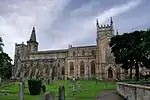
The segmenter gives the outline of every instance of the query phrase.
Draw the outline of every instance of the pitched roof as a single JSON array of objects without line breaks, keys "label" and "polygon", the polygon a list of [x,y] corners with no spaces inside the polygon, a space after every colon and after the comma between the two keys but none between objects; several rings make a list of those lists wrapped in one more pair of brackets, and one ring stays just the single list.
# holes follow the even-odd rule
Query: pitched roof
[{"label": "pitched roof", "polygon": [[58,50],[53,50],[41,51],[33,52],[29,54],[43,54],[56,53],[65,53],[69,50],[67,49],[60,49]]}]

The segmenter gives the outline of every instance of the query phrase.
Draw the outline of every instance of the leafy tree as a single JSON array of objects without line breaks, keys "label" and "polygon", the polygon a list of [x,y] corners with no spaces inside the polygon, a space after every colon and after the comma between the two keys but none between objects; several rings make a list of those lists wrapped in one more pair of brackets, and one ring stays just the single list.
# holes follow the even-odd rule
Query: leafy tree
[{"label": "leafy tree", "polygon": [[[147,54],[147,50],[143,49],[145,48],[144,37],[147,35],[148,37],[150,34],[149,34],[144,33],[146,32],[144,31],[135,31],[130,33],[125,33],[122,35],[118,35],[111,38],[111,40],[110,44],[111,50],[114,55],[115,59],[115,61],[117,64],[121,64],[121,67],[127,70],[127,69],[131,68],[129,69],[132,69],[134,65],[134,67],[136,70],[136,79],[139,80],[139,67],[144,67],[142,66],[149,67],[146,62],[148,62],[149,61],[147,57],[148,57]],[[146,39],[145,41],[147,42]],[[143,34],[147,34],[145,35]]]},{"label": "leafy tree", "polygon": [[4,46],[2,37],[0,37],[0,52],[3,52],[3,46]]},{"label": "leafy tree", "polygon": [[3,52],[1,53],[0,54],[0,77],[3,79],[9,79],[11,77],[12,71],[12,62],[11,64],[12,59],[8,56],[9,55]]},{"label": "leafy tree", "polygon": [[11,62],[12,60],[9,56],[8,54],[3,52],[3,47],[1,47],[5,45],[4,44],[2,39],[0,36],[0,77],[3,79],[9,79],[11,77],[12,71],[12,66],[13,66]]}]

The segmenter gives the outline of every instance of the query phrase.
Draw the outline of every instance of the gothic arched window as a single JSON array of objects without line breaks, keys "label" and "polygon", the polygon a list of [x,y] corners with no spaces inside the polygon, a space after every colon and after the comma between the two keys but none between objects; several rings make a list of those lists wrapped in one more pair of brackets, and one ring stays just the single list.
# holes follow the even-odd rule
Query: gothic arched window
[{"label": "gothic arched window", "polygon": [[84,68],[84,62],[82,60],[80,63],[80,76],[83,77],[85,73],[84,74],[85,70],[84,72],[85,69]]},{"label": "gothic arched window", "polygon": [[71,60],[70,65],[70,74],[71,76],[74,75],[74,64]]},{"label": "gothic arched window", "polygon": [[85,56],[85,51],[82,51],[82,55]]},{"label": "gothic arched window", "polygon": [[93,56],[96,54],[94,50],[91,51],[91,52]]},{"label": "gothic arched window", "polygon": [[61,72],[62,75],[65,75],[65,67],[63,65]]},{"label": "gothic arched window", "polygon": [[95,75],[95,62],[93,60],[91,63],[91,74],[94,75]]},{"label": "gothic arched window", "polygon": [[75,56],[75,52],[73,52],[73,56]]}]

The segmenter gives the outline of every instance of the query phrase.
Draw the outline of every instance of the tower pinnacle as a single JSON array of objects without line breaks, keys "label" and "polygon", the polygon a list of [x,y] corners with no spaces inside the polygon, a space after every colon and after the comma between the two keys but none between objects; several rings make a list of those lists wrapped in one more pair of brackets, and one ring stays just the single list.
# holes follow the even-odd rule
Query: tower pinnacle
[{"label": "tower pinnacle", "polygon": [[96,26],[99,27],[99,23],[97,18],[96,22]]},{"label": "tower pinnacle", "polygon": [[33,27],[31,35],[29,41],[32,42],[36,42],[36,38],[35,27]]},{"label": "tower pinnacle", "polygon": [[111,16],[110,25],[113,26],[113,20]]},{"label": "tower pinnacle", "polygon": [[116,33],[117,36],[119,33],[117,28]]}]

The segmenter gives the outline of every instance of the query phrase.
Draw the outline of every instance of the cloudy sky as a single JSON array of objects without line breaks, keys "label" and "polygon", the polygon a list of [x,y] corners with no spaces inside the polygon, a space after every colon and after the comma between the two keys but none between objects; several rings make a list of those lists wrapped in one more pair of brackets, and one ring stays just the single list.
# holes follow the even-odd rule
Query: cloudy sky
[{"label": "cloudy sky", "polygon": [[145,29],[150,28],[150,0],[0,0],[0,34],[3,38],[5,46],[4,49],[13,59],[14,53],[15,43],[25,42],[29,39],[33,25],[36,27],[36,31],[37,39],[39,43],[39,50],[57,49],[64,48],[68,48],[68,45],[71,44],[74,46],[85,45],[91,45],[96,44],[96,19],[98,18],[100,24],[105,24],[109,23],[110,17],[112,16],[114,21],[115,29],[119,29],[120,33],[132,31],[138,29]]}]

